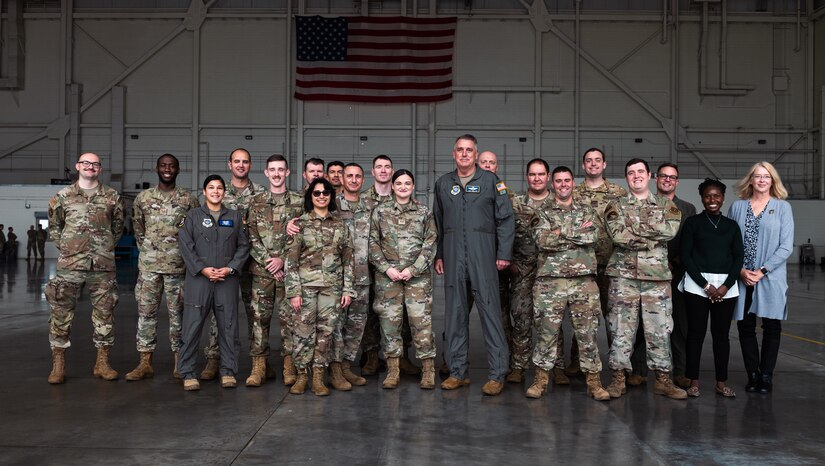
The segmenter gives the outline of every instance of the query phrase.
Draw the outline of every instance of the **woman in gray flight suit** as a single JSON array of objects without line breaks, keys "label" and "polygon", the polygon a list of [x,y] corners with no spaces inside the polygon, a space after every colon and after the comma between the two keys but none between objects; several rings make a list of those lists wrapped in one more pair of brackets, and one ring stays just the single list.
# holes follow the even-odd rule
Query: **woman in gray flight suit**
[{"label": "woman in gray flight suit", "polygon": [[249,244],[246,228],[241,213],[223,206],[222,202],[225,192],[225,181],[218,175],[209,175],[203,183],[204,205],[188,212],[179,233],[179,247],[187,269],[184,287],[184,306],[182,330],[182,344],[179,361],[179,371],[184,381],[184,391],[198,390],[200,386],[195,374],[195,363],[203,326],[210,311],[214,308],[218,329],[221,358],[221,383],[224,388],[234,388],[236,384],[235,374],[238,368],[239,342],[237,308],[239,288],[239,275],[249,255]]}]

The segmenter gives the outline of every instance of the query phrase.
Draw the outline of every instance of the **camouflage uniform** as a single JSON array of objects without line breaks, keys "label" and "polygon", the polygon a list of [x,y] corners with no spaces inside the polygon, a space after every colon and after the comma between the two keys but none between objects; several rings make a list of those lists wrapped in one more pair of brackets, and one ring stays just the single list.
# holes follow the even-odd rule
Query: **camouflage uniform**
[{"label": "camouflage uniform", "polygon": [[32,229],[27,230],[27,261],[29,258],[33,252],[36,260],[37,258],[37,247],[36,231]]},{"label": "camouflage uniform", "polygon": [[547,208],[552,204],[553,195],[549,194],[546,198],[538,201],[531,198],[528,194],[513,196],[511,200],[515,217],[515,238],[513,252],[513,263],[519,272],[510,274],[509,308],[507,310],[509,314],[505,319],[512,321],[511,332],[508,336],[511,369],[527,369],[530,361],[533,318],[533,288],[536,277],[537,261],[537,248],[531,233],[532,228],[530,224],[536,210]]},{"label": "camouflage uniform", "polygon": [[[586,204],[578,205],[575,200],[571,209],[551,200],[544,209],[538,210],[532,221],[532,236],[538,249],[538,263],[533,297],[537,337],[532,359],[536,367],[548,371],[562,363],[557,356],[558,340],[565,309],[570,308],[571,321],[579,347],[579,359],[582,370],[588,373],[597,373],[602,370],[597,343],[597,334],[600,310],[598,298],[598,289],[595,279],[597,264],[594,246],[599,236],[600,229],[596,211]],[[593,223],[589,227],[579,228],[588,221]]]},{"label": "camouflage uniform", "polygon": [[667,259],[667,242],[677,234],[681,216],[680,211],[671,200],[651,193],[646,199],[638,199],[631,194],[612,201],[605,211],[605,221],[615,248],[608,264],[606,274],[611,277],[609,296],[610,313],[608,317],[608,330],[613,337],[609,358],[609,365],[612,370],[631,369],[630,358],[641,313],[647,346],[647,365],[652,370],[669,372],[671,368],[671,358],[669,337],[673,327],[671,301],[670,272]]},{"label": "camouflage uniform", "polygon": [[113,311],[118,301],[115,267],[114,246],[123,234],[124,208],[119,193],[101,183],[90,197],[75,183],[58,192],[50,201],[48,212],[50,235],[60,252],[57,264],[57,275],[46,285],[45,294],[50,306],[50,347],[66,348],[70,346],[70,331],[79,292],[85,282],[88,286],[92,304],[93,340],[97,348],[114,345],[114,322]]},{"label": "camouflage uniform", "polygon": [[336,213],[344,221],[353,244],[353,264],[355,297],[349,307],[343,311],[343,316],[333,334],[332,361],[341,362],[345,359],[350,362],[354,361],[359,349],[366,325],[369,306],[369,293],[372,280],[369,264],[370,215],[373,209],[377,205],[371,195],[362,194],[357,202],[348,202],[342,194],[336,198],[338,209]]},{"label": "camouflage uniform", "polygon": [[285,226],[292,219],[300,216],[303,209],[303,196],[291,191],[281,194],[275,194],[267,191],[255,195],[250,202],[247,224],[251,247],[250,255],[254,258],[249,269],[252,276],[252,294],[253,322],[250,349],[250,356],[269,356],[269,336],[271,319],[274,309],[278,309],[283,356],[292,354],[292,336],[290,330],[291,309],[284,299],[284,282],[276,280],[266,268],[266,261],[272,257],[285,258],[286,231]]},{"label": "camouflage uniform", "polygon": [[[363,334],[361,345],[363,352],[376,351],[380,349],[381,342],[380,321],[374,310],[374,287],[370,287],[370,294],[369,298],[367,318]],[[392,194],[385,196],[379,195],[373,185],[364,191],[359,195],[371,213],[377,206],[393,199]],[[411,333],[406,313],[404,314],[404,324],[402,330],[402,336],[404,343],[404,348],[409,347],[411,339]],[[370,275],[375,275],[374,269],[370,266]]]},{"label": "camouflage uniform", "polygon": [[[225,195],[222,204],[227,208],[239,211],[242,219],[246,221],[250,202],[253,196],[262,192],[267,192],[266,186],[256,184],[249,180],[249,184],[242,190],[238,190],[230,182],[226,183]],[[253,335],[254,312],[252,306],[252,274],[247,273],[253,261],[251,254],[239,276],[239,282],[241,298],[245,309],[247,318],[248,336],[251,343]],[[218,333],[214,313],[210,318],[209,342],[205,350],[207,358],[214,359],[219,358]]]},{"label": "camouflage uniform", "polygon": [[187,190],[177,187],[173,191],[168,193],[154,187],[140,192],[134,201],[132,218],[137,246],[140,252],[138,265],[139,271],[135,291],[138,313],[137,348],[138,352],[154,352],[156,347],[157,315],[163,293],[165,292],[169,317],[169,334],[171,350],[178,353],[181,346],[181,323],[183,307],[183,287],[185,267],[178,245],[178,232],[183,223],[188,210],[199,206],[197,198]]},{"label": "camouflage uniform", "polygon": [[[386,357],[402,357],[404,350],[401,333],[405,305],[413,336],[417,358],[422,359],[435,358],[436,350],[432,330],[432,301],[433,293],[431,268],[434,260],[437,232],[433,214],[426,207],[411,202],[405,205],[392,202],[383,204],[372,213],[369,243],[370,261],[376,270],[376,289],[374,309],[379,318],[384,337],[382,346]],[[392,266],[400,272],[409,267],[413,276],[410,280],[394,282],[385,274]]]},{"label": "camouflage uniform", "polygon": [[287,298],[301,296],[303,301],[301,310],[297,314],[293,328],[293,357],[296,368],[303,369],[311,365],[326,367],[330,361],[333,331],[342,315],[340,301],[343,294],[355,298],[353,267],[353,245],[344,222],[333,214],[322,218],[313,211],[301,216],[297,223],[300,232],[287,240],[285,291]]}]

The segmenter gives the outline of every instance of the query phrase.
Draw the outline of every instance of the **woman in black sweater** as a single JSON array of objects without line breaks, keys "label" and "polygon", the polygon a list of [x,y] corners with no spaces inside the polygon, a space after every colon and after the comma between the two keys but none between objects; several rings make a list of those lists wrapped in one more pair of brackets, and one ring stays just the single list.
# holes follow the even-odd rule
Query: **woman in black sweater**
[{"label": "woman in black sweater", "polygon": [[718,180],[707,179],[698,187],[704,211],[685,220],[681,235],[681,256],[686,272],[680,287],[685,293],[688,322],[686,349],[686,376],[691,379],[691,385],[687,392],[689,396],[699,397],[699,367],[703,342],[706,334],[709,314],[710,319],[716,377],[715,393],[727,397],[735,397],[735,392],[726,385],[730,349],[729,330],[738,294],[737,279],[743,264],[744,250],[740,229],[737,223],[721,214],[726,186]]}]

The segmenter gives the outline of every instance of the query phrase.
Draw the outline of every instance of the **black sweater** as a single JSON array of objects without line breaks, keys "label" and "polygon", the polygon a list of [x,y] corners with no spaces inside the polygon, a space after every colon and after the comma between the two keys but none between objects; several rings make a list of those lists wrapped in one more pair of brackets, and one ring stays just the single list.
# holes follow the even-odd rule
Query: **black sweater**
[{"label": "black sweater", "polygon": [[740,228],[735,221],[722,215],[708,215],[704,212],[690,217],[685,221],[681,235],[681,258],[686,271],[695,283],[703,288],[707,285],[707,281],[700,273],[728,274],[723,285],[730,289],[738,278],[744,259],[744,248]]}]

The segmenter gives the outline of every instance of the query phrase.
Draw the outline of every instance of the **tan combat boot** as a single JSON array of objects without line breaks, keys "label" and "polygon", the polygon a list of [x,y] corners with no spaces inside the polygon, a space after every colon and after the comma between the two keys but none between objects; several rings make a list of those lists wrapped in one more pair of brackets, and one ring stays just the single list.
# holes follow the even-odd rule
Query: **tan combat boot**
[{"label": "tan combat boot", "polygon": [[178,369],[179,359],[179,352],[174,350],[173,355],[174,364],[173,371],[173,378],[175,379],[179,379],[181,378],[180,373]]},{"label": "tan combat boot", "polygon": [[283,368],[284,386],[290,386],[296,383],[297,375],[298,374],[291,355],[286,355],[288,356],[284,356]]},{"label": "tan combat boot", "polygon": [[626,384],[633,387],[637,387],[647,383],[647,378],[635,373],[631,373],[626,379]]},{"label": "tan combat boot", "polygon": [[54,347],[52,350],[52,361],[53,365],[51,373],[49,374],[48,381],[51,384],[61,384],[65,382],[65,348]]},{"label": "tan combat boot", "polygon": [[94,377],[110,381],[117,380],[118,374],[109,364],[109,358],[110,346],[103,346],[98,348],[96,362],[93,371]]},{"label": "tan combat boot", "polygon": [[549,380],[549,374],[546,370],[536,367],[535,370],[535,376],[533,384],[529,387],[526,393],[526,397],[537,399],[541,398],[546,391]]},{"label": "tan combat boot", "polygon": [[328,396],[330,392],[328,388],[325,384],[324,377],[325,379],[326,368],[322,366],[314,366],[312,370],[312,389],[313,393],[317,396]]},{"label": "tan combat boot", "polygon": [[252,359],[252,368],[250,376],[246,380],[246,387],[258,387],[265,383],[265,371],[264,367],[266,363],[266,360],[264,356],[253,356]]},{"label": "tan combat boot", "polygon": [[192,379],[184,379],[183,383],[183,387],[185,391],[196,391],[200,389],[200,385],[198,380],[194,378]]},{"label": "tan combat boot", "polygon": [[296,379],[294,383],[290,388],[290,394],[303,394],[305,391],[308,384],[308,374],[306,368],[297,368],[296,371]]},{"label": "tan combat boot", "polygon": [[140,361],[137,367],[131,372],[127,373],[125,377],[127,381],[135,381],[147,378],[152,378],[154,374],[153,369],[151,365],[153,353],[151,352],[140,352]]},{"label": "tan combat boot", "polygon": [[600,377],[600,372],[594,373],[586,373],[587,394],[597,401],[608,401],[611,397],[607,390],[602,387]]},{"label": "tan combat boot", "polygon": [[220,363],[220,358],[208,358],[206,366],[200,375],[200,380],[211,380],[215,379],[219,371]]},{"label": "tan combat boot", "polygon": [[361,372],[362,376],[370,376],[375,375],[379,372],[380,368],[380,360],[377,351],[368,351],[366,354],[366,361],[363,366]]},{"label": "tan combat boot", "polygon": [[625,376],[625,371],[621,369],[612,371],[612,375],[611,382],[606,389],[611,398],[619,398],[626,393]]},{"label": "tan combat boot", "polygon": [[515,368],[506,376],[506,381],[510,383],[519,383],[523,382],[525,377],[524,370],[520,368]]},{"label": "tan combat boot", "polygon": [[435,375],[434,358],[427,358],[422,360],[423,365],[422,374],[420,382],[420,388],[425,389],[434,389],[435,385]]},{"label": "tan combat boot", "polygon": [[352,385],[344,378],[340,362],[332,362],[330,365],[330,382],[333,387],[334,388],[339,391],[349,391],[352,389]]},{"label": "tan combat boot", "polygon": [[367,383],[366,379],[362,377],[357,375],[352,371],[351,366],[351,362],[345,359],[342,363],[342,373],[345,379],[352,385],[358,386],[362,386]]},{"label": "tan combat boot", "polygon": [[417,375],[421,373],[421,369],[410,361],[405,355],[399,359],[399,370],[406,375]]},{"label": "tan combat boot", "polygon": [[567,376],[562,368],[558,367],[554,367],[552,370],[553,377],[553,381],[555,385],[570,385],[570,380]]},{"label": "tan combat boot", "polygon": [[654,390],[654,394],[667,396],[669,398],[679,400],[687,399],[687,395],[686,391],[674,385],[668,372],[656,371],[656,378]]},{"label": "tan combat boot", "polygon": [[383,388],[388,389],[393,389],[397,387],[399,383],[400,372],[399,367],[399,357],[387,357],[387,374],[385,379],[383,382]]}]

